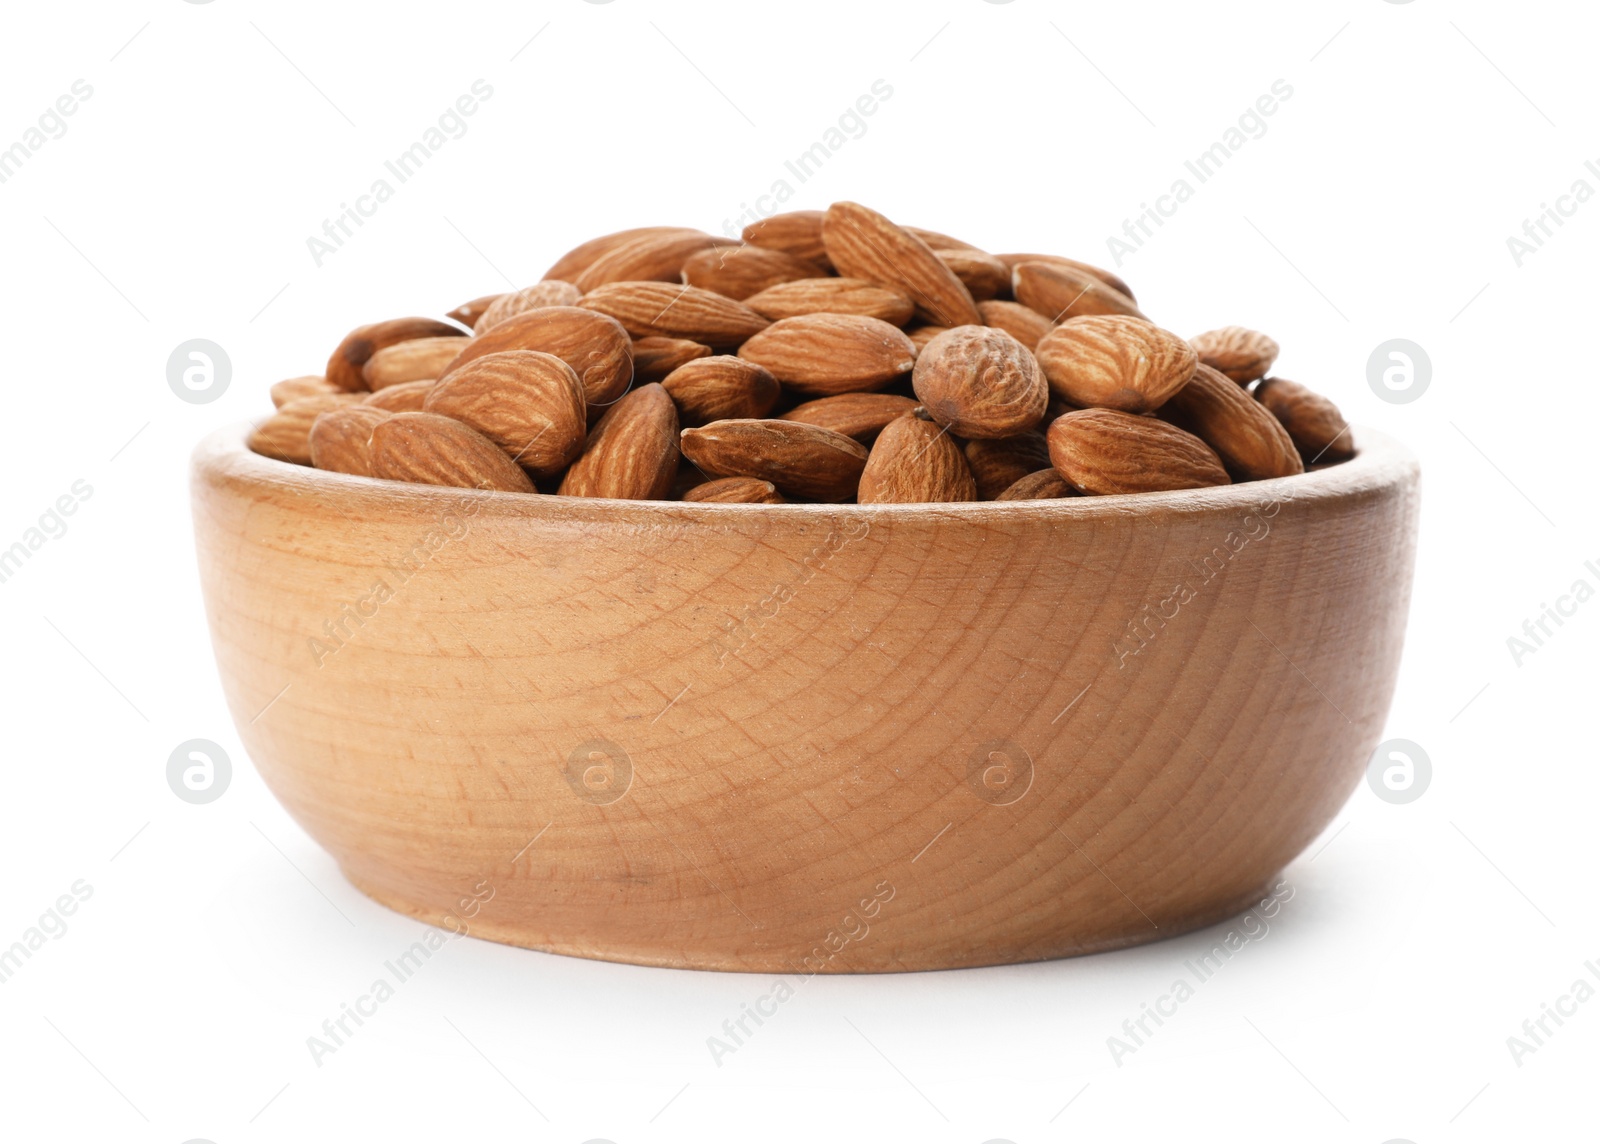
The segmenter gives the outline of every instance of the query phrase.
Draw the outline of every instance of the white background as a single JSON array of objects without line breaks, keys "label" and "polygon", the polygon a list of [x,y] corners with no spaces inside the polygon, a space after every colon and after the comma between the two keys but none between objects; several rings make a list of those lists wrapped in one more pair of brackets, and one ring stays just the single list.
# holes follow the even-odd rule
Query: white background
[{"label": "white background", "polygon": [[[7,790],[0,808],[0,944],[12,943],[79,878],[94,895],[0,990],[0,1134],[15,1140],[218,1141],[464,1138],[637,1141],[706,1139],[993,1140],[1292,1138],[1305,1141],[1572,1139],[1592,1130],[1600,998],[1518,1065],[1505,1041],[1600,959],[1595,889],[1597,602],[1517,666],[1505,641],[1600,559],[1594,500],[1596,201],[1516,266],[1505,240],[1600,161],[1592,5],[1357,1],[1081,5],[1041,0],[770,5],[670,2],[327,5],[129,0],[6,9],[0,147],[12,144],[79,78],[94,94],[0,191],[0,312],[7,316],[1,548],[81,479],[94,494],[1,590]],[[670,222],[715,230],[785,176],[806,208],[846,197],[997,250],[1040,249],[1107,263],[1106,240],[1281,78],[1294,94],[1232,161],[1121,267],[1156,320],[1186,335],[1233,321],[1270,331],[1285,347],[1279,368],[1412,446],[1424,465],[1424,513],[1411,630],[1387,737],[1414,739],[1432,756],[1434,782],[1416,803],[1392,807],[1364,787],[1286,876],[1297,892],[1272,926],[1120,1067],[1105,1044],[1216,932],[1112,954],[997,970],[813,981],[737,1053],[714,1065],[705,1039],[770,986],[759,978],[596,964],[466,940],[453,943],[335,1055],[314,1066],[305,1042],[422,929],[364,899],[280,809],[253,771],[224,708],[198,597],[186,488],[188,452],[209,429],[265,413],[271,381],[316,370],[348,327],[527,284],[576,241],[627,226]],[[480,77],[494,94],[432,162],[319,268],[305,242]],[[207,807],[179,802],[164,781],[168,752],[189,738],[215,739],[234,757],[232,787]],[[1429,391],[1409,405],[1382,402],[1366,384],[1367,355],[1395,336],[1423,345],[1435,369]],[[168,353],[196,336],[226,348],[234,378],[215,404],[186,405],[166,385]],[[805,186],[784,170],[880,78],[894,94]]]}]

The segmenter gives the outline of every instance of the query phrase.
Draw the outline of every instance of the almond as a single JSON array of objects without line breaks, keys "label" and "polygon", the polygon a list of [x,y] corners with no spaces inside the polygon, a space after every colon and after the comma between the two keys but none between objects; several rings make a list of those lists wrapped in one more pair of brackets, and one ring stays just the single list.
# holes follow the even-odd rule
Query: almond
[{"label": "almond", "polygon": [[462,304],[448,312],[446,316],[460,323],[469,329],[473,329],[481,316],[502,294],[488,294]]},{"label": "almond", "polygon": [[976,484],[959,447],[946,429],[913,413],[899,417],[886,426],[873,445],[860,479],[857,498],[860,504],[877,504],[970,501],[977,500]]},{"label": "almond", "polygon": [[919,355],[934,338],[948,331],[954,327],[934,325],[921,325],[907,331],[907,335]]},{"label": "almond", "polygon": [[373,407],[363,402],[348,405],[320,414],[313,423],[309,436],[309,446],[312,464],[319,469],[369,477],[373,475],[369,444],[372,430],[377,424],[391,416],[387,411]]},{"label": "almond", "polygon": [[745,304],[761,315],[774,321],[816,313],[836,313],[872,317],[900,327],[911,320],[914,310],[911,298],[900,291],[874,284],[863,279],[827,277],[800,279],[773,286],[745,299]]},{"label": "almond", "polygon": [[527,350],[514,350],[480,356],[433,385],[424,405],[425,411],[453,418],[483,434],[508,453],[512,460],[536,477],[554,476],[573,462],[584,447],[587,426],[584,389],[577,375],[568,364],[551,354]]},{"label": "almond", "polygon": [[253,452],[276,459],[302,465],[311,465],[310,431],[317,417],[322,413],[358,402],[362,395],[341,392],[312,395],[288,401],[254,429],[248,439],[248,446]]},{"label": "almond", "polygon": [[1004,331],[981,325],[958,326],[931,339],[918,356],[913,373],[913,390],[932,418],[958,436],[970,438],[1007,438],[1037,427],[1045,412],[1050,390],[1032,352]]},{"label": "almond", "polygon": [[825,273],[832,269],[822,236],[823,211],[818,210],[801,210],[779,213],[745,227],[742,233],[743,241],[754,246],[780,251],[817,266]]},{"label": "almond", "polygon": [[1132,301],[1094,276],[1065,266],[1042,263],[1021,263],[1012,270],[1012,289],[1017,300],[1053,322],[1073,317],[1102,315],[1124,315],[1143,319],[1143,315]]},{"label": "almond", "polygon": [[928,247],[936,252],[952,250],[980,250],[974,245],[941,232],[913,226],[903,228],[924,242]]},{"label": "almond", "polygon": [[692,228],[661,226],[652,226],[627,229],[598,237],[581,244],[562,256],[545,274],[543,278],[575,282],[592,265],[601,258],[620,248],[643,238],[674,234],[697,234],[704,233]]},{"label": "almond", "polygon": [[919,316],[927,323],[949,326],[982,323],[971,294],[953,271],[919,238],[878,213],[854,202],[839,202],[829,207],[822,222],[823,241],[833,264],[842,276],[862,278],[900,290],[912,298]]},{"label": "almond", "polygon": [[1202,362],[1240,385],[1264,378],[1279,354],[1279,344],[1265,334],[1239,326],[1229,326],[1201,334],[1190,340]]},{"label": "almond", "polygon": [[966,441],[963,452],[977,485],[979,498],[985,500],[996,499],[1009,487],[1030,474],[1050,467],[1051,461],[1044,434],[1040,432],[1031,432],[1008,438]]},{"label": "almond", "polygon": [[1162,406],[1157,415],[1202,439],[1216,452],[1234,480],[1261,480],[1304,472],[1303,463],[1289,434],[1273,414],[1234,381],[1201,362],[1194,377]]},{"label": "almond", "polygon": [[674,370],[690,361],[710,356],[714,353],[711,347],[693,340],[652,336],[633,339],[634,379],[639,384],[661,381]]},{"label": "almond", "polygon": [[427,412],[409,412],[392,415],[373,426],[370,441],[372,475],[383,479],[455,487],[531,493],[536,491],[529,477],[496,444],[472,428],[450,418]]},{"label": "almond", "polygon": [[582,454],[568,471],[559,488],[560,495],[645,500],[663,498],[671,488],[678,469],[679,458],[677,413],[672,400],[660,384],[651,383],[632,390],[606,411],[589,435]]},{"label": "almond", "polygon": [[515,349],[527,349],[552,354],[567,363],[580,376],[589,406],[608,406],[627,390],[633,375],[632,342],[626,330],[614,319],[589,309],[574,307],[546,307],[517,314],[472,338],[454,361],[444,371],[441,378],[483,355]]},{"label": "almond", "polygon": [[343,392],[328,382],[320,375],[308,375],[284,380],[271,385],[270,395],[275,407],[280,407],[291,401],[305,397],[325,395]]},{"label": "almond", "polygon": [[766,319],[741,303],[713,292],[686,285],[649,281],[621,281],[599,286],[586,293],[578,306],[614,317],[633,337],[661,336],[688,339],[716,347],[734,347],[770,325]]},{"label": "almond", "polygon": [[1114,273],[1084,262],[1055,255],[1020,253],[994,255],[1002,262],[1014,271],[1018,264],[1025,262],[1041,262],[1063,267],[1092,275],[1131,301],[1135,299],[1135,294],[1126,282]]},{"label": "almond", "polygon": [[574,306],[582,295],[575,285],[559,279],[547,279],[531,286],[499,296],[482,313],[472,327],[476,335],[517,314],[547,306]]},{"label": "almond", "polygon": [[1230,480],[1217,455],[1200,439],[1159,419],[1137,416],[1109,409],[1084,409],[1062,415],[1049,425],[1047,439],[1053,467],[1073,487],[1090,495],[1119,494],[1195,488],[1229,484]]},{"label": "almond", "polygon": [[705,250],[738,245],[736,240],[711,236],[701,231],[687,230],[682,232],[638,237],[602,255],[571,281],[586,295],[598,287],[609,283],[644,281],[681,283],[684,265],[690,257]]},{"label": "almond", "polygon": [[465,331],[437,319],[410,317],[387,320],[359,327],[346,335],[329,359],[324,376],[333,387],[342,391],[365,391],[367,387],[361,370],[374,353],[389,346],[420,338],[445,337],[464,337]]},{"label": "almond", "polygon": [[776,378],[765,368],[753,362],[729,355],[718,355],[691,361],[671,373],[661,384],[676,404],[682,424],[696,425],[711,421],[734,418],[750,419],[767,417],[780,398],[780,387]]},{"label": "almond", "polygon": [[389,386],[366,397],[361,404],[393,413],[422,411],[427,396],[435,383],[431,378]]},{"label": "almond", "polygon": [[1028,349],[1033,350],[1054,325],[1051,321],[1030,308],[1014,301],[998,300],[979,301],[979,309],[986,325],[1000,329],[1010,334]]},{"label": "almond", "polygon": [[785,494],[834,504],[853,498],[868,454],[865,447],[848,437],[810,424],[779,420],[732,419],[682,431],[682,447],[685,457],[711,477],[747,476],[769,481]]},{"label": "almond", "polygon": [[978,303],[1010,295],[1012,271],[1003,263],[983,251],[964,247],[958,248],[935,249],[935,253],[966,287],[972,298]]},{"label": "almond", "polygon": [[779,504],[787,502],[771,482],[749,477],[728,477],[705,482],[685,492],[682,499],[687,502],[710,503],[754,503]]},{"label": "almond", "polygon": [[1032,473],[1019,479],[992,499],[999,501],[1008,501],[1067,498],[1080,495],[1078,491],[1070,486],[1052,467]]},{"label": "almond", "polygon": [[913,368],[916,350],[903,332],[888,323],[869,317],[824,313],[779,320],[741,345],[738,356],[763,366],[797,393],[816,396],[877,389]]},{"label": "almond", "polygon": [[1052,392],[1067,402],[1082,407],[1102,407],[1134,413],[1148,412],[1160,406],[1195,374],[1198,359],[1193,348],[1182,339],[1143,320],[1122,316],[1100,316],[1072,319],[1054,328],[1037,346],[1037,358],[1046,375]]},{"label": "almond", "polygon": [[691,256],[683,265],[682,280],[685,284],[709,290],[735,300],[742,300],[780,283],[813,277],[816,273],[815,265],[783,252],[756,246],[741,246],[706,250]]},{"label": "almond", "polygon": [[451,363],[464,346],[460,337],[428,337],[401,342],[375,352],[362,368],[362,375],[368,389],[375,391],[391,385],[417,380],[436,379],[444,368]]},{"label": "almond", "polygon": [[1254,389],[1254,398],[1273,414],[1283,426],[1306,464],[1342,462],[1354,457],[1355,451],[1348,427],[1335,403],[1302,385],[1284,378],[1268,378]]},{"label": "almond", "polygon": [[805,402],[781,415],[781,419],[810,424],[848,436],[868,446],[889,422],[917,407],[917,402],[911,398],[892,394],[859,392],[835,395]]}]

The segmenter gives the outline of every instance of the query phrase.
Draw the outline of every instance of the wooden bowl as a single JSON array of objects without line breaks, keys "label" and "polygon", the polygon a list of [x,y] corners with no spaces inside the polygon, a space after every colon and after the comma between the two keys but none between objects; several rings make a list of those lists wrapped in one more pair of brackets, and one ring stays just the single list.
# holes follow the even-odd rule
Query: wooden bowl
[{"label": "wooden bowl", "polygon": [[193,493],[200,569],[218,663],[238,732],[270,788],[364,894],[428,923],[538,950],[662,966],[791,973],[922,970],[1047,959],[1141,943],[1214,923],[1250,906],[1333,816],[1359,780],[1384,724],[1400,657],[1414,555],[1419,469],[1391,439],[1361,431],[1356,460],[1305,476],[1181,493],[966,505],[846,506],[622,502],[480,492],[377,481],[296,467],[250,454],[238,427],[211,435],[194,454]]}]

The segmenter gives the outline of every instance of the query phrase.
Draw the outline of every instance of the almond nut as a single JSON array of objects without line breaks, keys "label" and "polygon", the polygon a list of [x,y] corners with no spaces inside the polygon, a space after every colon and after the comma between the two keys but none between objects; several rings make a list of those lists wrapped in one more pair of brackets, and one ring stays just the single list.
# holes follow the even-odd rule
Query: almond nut
[{"label": "almond nut", "polygon": [[1012,291],[1017,300],[1053,322],[1075,317],[1102,315],[1122,315],[1143,319],[1143,315],[1132,301],[1091,274],[1063,266],[1044,263],[1020,263],[1012,271]]},{"label": "almond nut", "polygon": [[1234,480],[1258,480],[1303,473],[1304,465],[1288,432],[1265,406],[1253,399],[1240,385],[1204,363],[1198,366],[1195,376],[1163,405],[1156,415],[1201,438],[1216,452]]},{"label": "almond nut", "polygon": [[575,278],[569,279],[585,295],[605,284],[629,281],[651,281],[680,284],[684,265],[690,257],[705,250],[738,245],[736,240],[713,236],[697,230],[686,230],[675,233],[641,236],[624,243],[599,257]]},{"label": "almond nut", "polygon": [[632,343],[627,331],[614,319],[589,309],[574,307],[546,307],[514,315],[468,341],[459,356],[441,373],[441,378],[481,356],[506,350],[525,349],[548,353],[562,359],[579,375],[589,406],[609,406],[627,390],[633,376]]},{"label": "almond nut", "polygon": [[1253,397],[1270,411],[1284,427],[1306,464],[1343,462],[1353,457],[1355,452],[1348,426],[1334,402],[1302,385],[1284,378],[1269,378],[1255,388]]},{"label": "almond nut", "polygon": [[781,419],[809,424],[834,431],[869,445],[890,421],[917,408],[917,402],[909,397],[891,394],[861,392],[843,394],[806,401],[781,415]]},{"label": "almond nut", "polygon": [[999,501],[1010,501],[1066,498],[1081,495],[1073,488],[1051,467],[1023,476],[992,499]]},{"label": "almond nut", "polygon": [[393,413],[422,411],[425,400],[435,383],[431,378],[389,386],[366,397],[361,404]]},{"label": "almond nut", "polygon": [[728,477],[705,482],[686,491],[681,498],[687,502],[714,503],[754,503],[779,504],[787,502],[771,482],[749,477]]},{"label": "almond nut", "polygon": [[369,444],[373,475],[382,479],[455,487],[531,493],[536,489],[525,472],[509,459],[500,447],[475,430],[452,419],[428,411],[393,414],[373,427]]},{"label": "almond nut", "polygon": [[823,240],[833,264],[842,276],[861,278],[898,289],[912,298],[919,316],[927,323],[951,326],[982,323],[972,295],[953,271],[919,238],[878,213],[854,202],[839,202],[827,208],[822,225]]},{"label": "almond nut", "polygon": [[706,250],[691,256],[683,265],[682,280],[685,284],[712,291],[735,300],[743,300],[772,286],[785,282],[813,277],[817,273],[814,265],[786,253],[757,246],[732,246]]},{"label": "almond nut", "polygon": [[964,247],[953,248],[935,249],[935,253],[966,287],[972,298],[981,306],[982,302],[1010,295],[1012,273],[1005,264],[983,251]]},{"label": "almond nut", "polygon": [[581,455],[572,465],[559,487],[560,495],[645,500],[663,498],[671,488],[679,466],[678,419],[672,400],[660,384],[651,383],[632,390],[607,410],[591,432]]},{"label": "almond nut", "polygon": [[1014,301],[990,300],[978,303],[985,324],[1005,331],[1010,334],[1029,350],[1033,350],[1043,338],[1053,327],[1054,323],[1032,309]]},{"label": "almond nut", "polygon": [[1058,326],[1042,339],[1035,352],[1053,393],[1076,407],[1101,407],[1133,413],[1147,412],[1159,407],[1194,375],[1198,362],[1193,347],[1175,335],[1136,318],[1109,315],[1072,319]]},{"label": "almond nut", "polygon": [[867,456],[866,448],[849,437],[813,425],[779,420],[729,419],[682,431],[682,453],[710,477],[748,476],[769,481],[785,494],[834,504],[854,497]]},{"label": "almond nut", "polygon": [[1135,294],[1126,282],[1114,273],[1084,262],[1055,255],[1024,253],[994,255],[1013,270],[1022,262],[1040,262],[1059,266],[1092,275],[1131,301],[1135,300]]},{"label": "almond nut", "polygon": [[824,277],[800,279],[773,286],[746,299],[745,304],[761,315],[774,321],[817,313],[849,314],[876,318],[900,327],[911,320],[915,310],[910,297],[900,291],[855,278]]},{"label": "almond nut", "polygon": [[1190,340],[1202,362],[1239,384],[1247,384],[1265,377],[1279,354],[1279,344],[1265,334],[1239,326],[1229,326],[1201,334]]},{"label": "almond nut", "polygon": [[1043,432],[1031,432],[1008,438],[967,441],[962,450],[977,484],[979,498],[986,500],[998,499],[1001,493],[1021,479],[1052,464]]},{"label": "almond nut", "polygon": [[946,429],[913,413],[901,416],[886,426],[872,447],[859,481],[858,500],[860,504],[881,504],[973,501],[977,499],[976,485],[961,450]]},{"label": "almond nut", "polygon": [[575,283],[582,274],[597,261],[619,249],[644,238],[675,234],[703,234],[695,228],[650,226],[628,229],[597,237],[581,244],[564,255],[545,273],[544,278]]},{"label": "almond nut", "polygon": [[1050,390],[1032,352],[1004,331],[981,325],[958,326],[931,339],[916,359],[913,375],[913,390],[932,418],[958,436],[969,438],[1009,438],[1037,426],[1044,415]]},{"label": "almond nut", "polygon": [[693,286],[649,281],[623,281],[599,286],[586,294],[578,306],[606,314],[617,320],[634,337],[661,336],[692,340],[716,347],[733,347],[767,327],[769,321],[739,302]]},{"label": "almond nut", "polygon": [[490,305],[502,296],[501,294],[488,294],[462,304],[448,312],[446,316],[458,322],[469,329],[474,329],[477,322]]},{"label": "almond nut", "polygon": [[820,396],[879,388],[912,369],[916,358],[915,348],[901,330],[879,319],[850,315],[818,313],[777,321],[739,347],[738,356],[763,366],[798,394]]},{"label": "almond nut", "polygon": [[536,477],[550,477],[564,470],[583,450],[587,429],[584,388],[572,368],[553,354],[517,349],[479,357],[434,384],[425,401],[424,410],[452,418],[480,432],[501,447],[519,465]]},{"label": "almond nut", "polygon": [[742,240],[751,245],[780,251],[815,265],[825,274],[833,269],[822,238],[823,211],[818,210],[800,210],[776,214],[746,226],[742,233]]},{"label": "almond nut", "polygon": [[1096,408],[1067,413],[1052,422],[1046,435],[1053,467],[1074,488],[1092,495],[1121,494],[1208,487],[1232,483],[1216,454],[1202,440],[1157,418],[1136,416],[1114,410]]},{"label": "almond nut", "polygon": [[465,331],[438,319],[411,317],[388,320],[361,326],[347,334],[331,355],[323,375],[335,389],[348,392],[365,391],[367,386],[362,374],[362,368],[374,353],[389,346],[420,338],[445,337],[464,338]]},{"label": "almond nut", "polygon": [[373,428],[392,414],[362,402],[348,405],[322,413],[315,420],[309,435],[309,447],[313,466],[319,469],[367,477],[373,476],[369,443]]},{"label": "almond nut", "polygon": [[374,391],[396,384],[439,377],[442,370],[451,363],[464,346],[460,337],[428,337],[401,342],[377,351],[363,366],[362,373],[367,389]]},{"label": "almond nut", "polygon": [[582,295],[574,284],[558,279],[546,279],[529,287],[501,295],[484,310],[472,327],[475,334],[480,334],[502,321],[525,311],[551,306],[574,306]]},{"label": "almond nut", "polygon": [[710,346],[687,339],[652,336],[633,339],[634,377],[637,384],[661,381],[674,370],[690,361],[710,356],[714,353]]},{"label": "almond nut", "polygon": [[295,464],[308,465],[312,463],[310,447],[310,430],[317,417],[322,413],[361,401],[362,394],[340,392],[314,395],[288,401],[254,429],[248,439],[248,448],[259,454]]},{"label": "almond nut", "polygon": [[753,362],[730,355],[717,355],[692,361],[678,368],[661,383],[673,400],[684,425],[696,425],[711,421],[734,418],[765,418],[780,398],[780,387],[776,378],[765,368]]},{"label": "almond nut", "polygon": [[343,392],[328,382],[320,375],[309,375],[282,380],[272,385],[270,395],[275,407],[279,407],[299,398],[332,394]]}]

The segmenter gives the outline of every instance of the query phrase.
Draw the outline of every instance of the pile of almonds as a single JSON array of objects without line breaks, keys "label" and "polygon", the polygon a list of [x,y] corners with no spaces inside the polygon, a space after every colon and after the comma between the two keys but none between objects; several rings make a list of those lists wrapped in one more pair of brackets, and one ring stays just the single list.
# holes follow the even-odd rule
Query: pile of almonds
[{"label": "pile of almonds", "polygon": [[359,327],[337,345],[322,375],[280,381],[271,392],[278,409],[249,438],[258,454],[344,473],[427,484],[588,497],[770,503],[793,501],[881,503],[1035,499],[1195,488],[1290,475],[1352,457],[1349,431],[1333,403],[1288,379],[1266,378],[1279,347],[1264,334],[1233,326],[1185,340],[1147,320],[1126,283],[1108,271],[1052,254],[992,254],[937,232],[902,226],[859,204],[841,201],[827,210],[778,214],[746,228],[740,242],[685,228],[644,227],[594,239],[565,254],[533,287],[469,301],[441,319],[401,318]]}]

